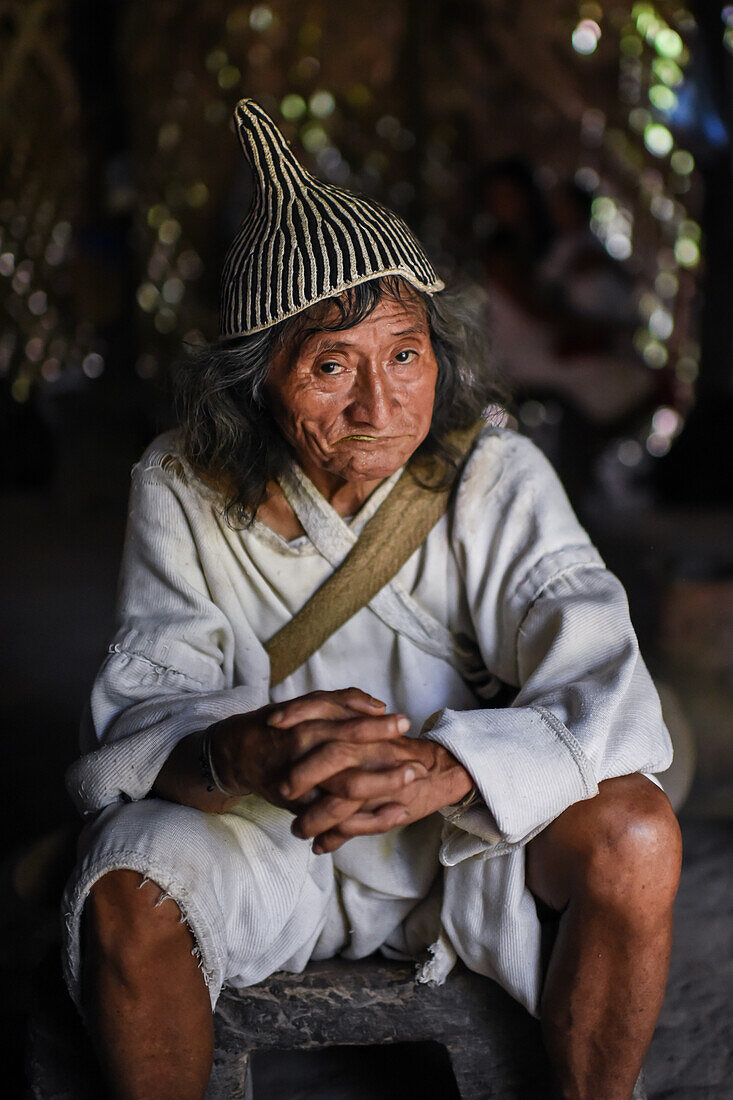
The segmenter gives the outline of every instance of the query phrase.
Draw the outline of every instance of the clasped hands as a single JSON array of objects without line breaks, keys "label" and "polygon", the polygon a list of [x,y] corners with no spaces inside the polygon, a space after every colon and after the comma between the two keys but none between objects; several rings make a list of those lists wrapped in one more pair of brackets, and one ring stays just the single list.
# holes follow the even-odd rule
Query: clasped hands
[{"label": "clasped hands", "polygon": [[354,687],[336,691],[318,691],[247,714],[233,716],[212,726],[211,747],[217,774],[226,788],[240,794],[257,793],[275,805],[289,809],[296,815],[291,829],[298,838],[313,838],[314,853],[333,852],[353,836],[384,833],[393,827],[415,821],[463,798],[473,785],[470,775],[449,751],[432,741],[407,738],[410,722],[404,715],[386,713],[386,705]]}]

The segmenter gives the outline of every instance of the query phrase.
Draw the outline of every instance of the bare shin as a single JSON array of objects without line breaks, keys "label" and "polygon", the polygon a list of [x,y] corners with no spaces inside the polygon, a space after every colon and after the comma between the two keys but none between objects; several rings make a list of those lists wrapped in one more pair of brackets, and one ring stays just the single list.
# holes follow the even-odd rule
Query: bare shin
[{"label": "bare shin", "polygon": [[597,797],[571,807],[528,846],[527,871],[529,887],[543,902],[562,913],[545,983],[541,1012],[544,1038],[563,1100],[629,1100],[646,1054],[663,1001],[672,940],[672,908],[679,878],[681,855],[680,831],[666,797],[643,776],[629,776],[602,782]]},{"label": "bare shin", "polygon": [[93,886],[85,912],[83,992],[86,1017],[111,1094],[120,1100],[200,1100],[205,1095],[213,1058],[213,1026],[209,994],[194,951],[194,938],[171,898],[160,902],[161,889],[132,870],[117,870],[106,875]]}]

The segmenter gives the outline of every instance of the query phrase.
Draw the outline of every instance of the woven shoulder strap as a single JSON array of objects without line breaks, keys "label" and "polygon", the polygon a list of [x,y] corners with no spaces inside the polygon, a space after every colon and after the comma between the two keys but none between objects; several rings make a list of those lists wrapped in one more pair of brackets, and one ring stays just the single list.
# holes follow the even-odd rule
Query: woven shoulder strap
[{"label": "woven shoulder strap", "polygon": [[[446,510],[455,480],[447,488],[435,491],[418,483],[413,466],[408,465],[389,495],[366,525],[354,546],[340,565],[289,622],[284,625],[265,645],[271,664],[270,686],[274,687],[289,676],[323,645],[325,641],[371,600],[396,574],[425,539]],[[479,422],[470,428],[451,434],[449,442],[462,456],[461,468],[483,423]]]}]

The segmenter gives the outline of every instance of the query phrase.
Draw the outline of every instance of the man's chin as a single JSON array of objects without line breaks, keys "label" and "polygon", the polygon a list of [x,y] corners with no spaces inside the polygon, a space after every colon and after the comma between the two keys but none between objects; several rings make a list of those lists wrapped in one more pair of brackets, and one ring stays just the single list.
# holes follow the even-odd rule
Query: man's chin
[{"label": "man's chin", "polygon": [[389,477],[407,462],[413,451],[410,447],[400,446],[381,447],[359,444],[359,440],[351,440],[349,446],[342,445],[338,448],[335,465],[340,466],[339,474],[347,480],[380,480]]}]

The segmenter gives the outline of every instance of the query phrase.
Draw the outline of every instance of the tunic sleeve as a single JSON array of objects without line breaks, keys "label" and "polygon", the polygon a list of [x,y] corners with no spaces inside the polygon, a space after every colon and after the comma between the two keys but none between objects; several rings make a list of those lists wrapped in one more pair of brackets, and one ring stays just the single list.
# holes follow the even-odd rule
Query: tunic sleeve
[{"label": "tunic sleeve", "polygon": [[165,453],[144,458],[133,471],[128,520],[120,579],[117,633],[95,681],[82,727],[82,756],[67,772],[67,790],[82,813],[94,813],[113,802],[139,800],[149,793],[162,766],[175,745],[187,735],[225,717],[255,709],[267,702],[267,689],[262,683],[233,687],[233,634],[224,612],[213,601],[207,587],[186,502],[186,482],[166,468]]},{"label": "tunic sleeve", "polygon": [[671,743],[663,722],[658,696],[640,655],[622,584],[609,572],[576,519],[554,472],[539,451],[523,437],[495,430],[481,441],[461,481],[454,512],[453,547],[462,573],[470,616],[486,668],[519,690],[510,707],[461,711],[446,709],[434,715],[422,733],[450,750],[473,776],[484,805],[469,807],[463,815],[450,815],[442,857],[449,865],[474,854],[498,855],[528,841],[570,805],[597,794],[599,780],[632,773],[664,771],[671,762]]}]

